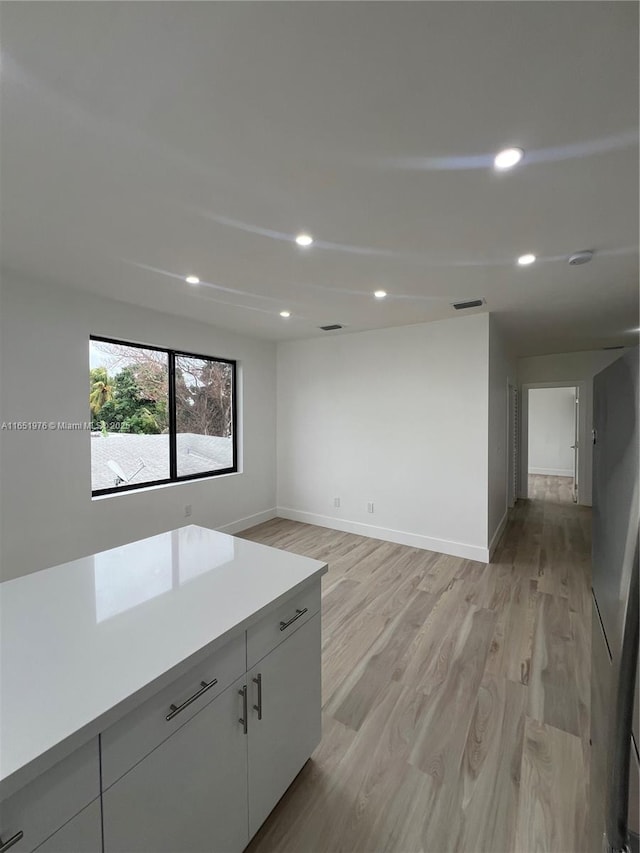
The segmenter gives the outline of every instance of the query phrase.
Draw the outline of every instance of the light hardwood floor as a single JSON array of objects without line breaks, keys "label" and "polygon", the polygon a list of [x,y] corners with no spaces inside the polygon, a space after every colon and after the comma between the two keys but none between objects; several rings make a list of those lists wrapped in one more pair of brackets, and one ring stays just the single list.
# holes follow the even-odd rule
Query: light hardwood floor
[{"label": "light hardwood floor", "polygon": [[537,498],[517,504],[493,563],[488,565],[277,518],[242,534],[246,538],[327,561],[331,569],[323,581],[323,740],[249,847],[251,853],[354,853],[358,851],[395,851],[399,853],[540,853],[582,853],[585,849],[588,758],[590,635],[590,510],[567,501],[554,490],[541,497],[542,485],[537,483]]},{"label": "light hardwood floor", "polygon": [[541,499],[564,503],[573,502],[573,479],[569,477],[529,474],[528,477],[528,490],[529,498],[536,499]]}]

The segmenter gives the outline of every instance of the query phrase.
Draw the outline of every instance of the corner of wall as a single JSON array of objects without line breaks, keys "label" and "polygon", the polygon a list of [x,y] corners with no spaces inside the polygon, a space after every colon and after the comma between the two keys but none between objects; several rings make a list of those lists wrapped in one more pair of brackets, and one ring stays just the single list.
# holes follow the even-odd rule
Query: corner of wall
[{"label": "corner of wall", "polygon": [[487,545],[490,559],[506,525],[508,514],[509,492],[508,479],[510,474],[509,455],[510,442],[509,438],[509,385],[516,385],[516,361],[509,344],[494,314],[489,314],[489,360],[488,383],[488,443],[487,466]]}]

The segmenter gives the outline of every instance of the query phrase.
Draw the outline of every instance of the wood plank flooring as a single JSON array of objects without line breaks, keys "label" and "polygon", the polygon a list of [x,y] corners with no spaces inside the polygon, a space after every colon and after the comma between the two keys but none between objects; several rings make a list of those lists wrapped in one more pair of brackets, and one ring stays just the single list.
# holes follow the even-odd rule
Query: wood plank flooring
[{"label": "wood plank flooring", "polygon": [[241,534],[253,540],[327,561],[330,570],[323,580],[323,740],[249,847],[250,853],[346,853],[388,851],[395,853],[580,853],[587,849],[586,817],[589,732],[590,602],[590,510],[573,504],[555,483],[547,490],[537,482],[535,498],[517,503],[494,560],[488,565],[277,518]]},{"label": "wood plank flooring", "polygon": [[540,499],[551,500],[555,502],[573,502],[572,492],[573,480],[571,477],[567,477],[546,475],[536,475],[528,474],[528,493],[530,499]]}]

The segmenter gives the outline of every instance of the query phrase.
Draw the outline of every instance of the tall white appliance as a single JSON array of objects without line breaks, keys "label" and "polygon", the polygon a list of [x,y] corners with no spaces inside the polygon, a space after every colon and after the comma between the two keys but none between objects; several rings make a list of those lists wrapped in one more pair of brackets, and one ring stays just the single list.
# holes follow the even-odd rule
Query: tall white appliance
[{"label": "tall white appliance", "polygon": [[640,500],[639,479],[639,438],[638,349],[626,353],[594,378],[592,591],[593,595],[591,699],[591,840],[593,853],[616,853],[639,850],[640,763],[638,749],[640,745],[638,689],[638,584]]}]

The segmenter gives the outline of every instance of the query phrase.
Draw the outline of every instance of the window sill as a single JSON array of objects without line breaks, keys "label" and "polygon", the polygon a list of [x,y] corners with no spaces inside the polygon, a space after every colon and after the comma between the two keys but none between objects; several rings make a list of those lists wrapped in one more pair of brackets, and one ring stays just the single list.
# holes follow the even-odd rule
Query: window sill
[{"label": "window sill", "polygon": [[96,495],[91,495],[91,501],[100,501],[123,496],[130,496],[171,488],[178,486],[189,486],[195,483],[205,482],[209,482],[213,480],[219,481],[227,478],[241,476],[243,471],[237,471],[223,474],[216,474],[185,480],[178,480],[164,483],[160,483],[147,486],[140,486],[139,488],[125,489],[106,494]]}]

